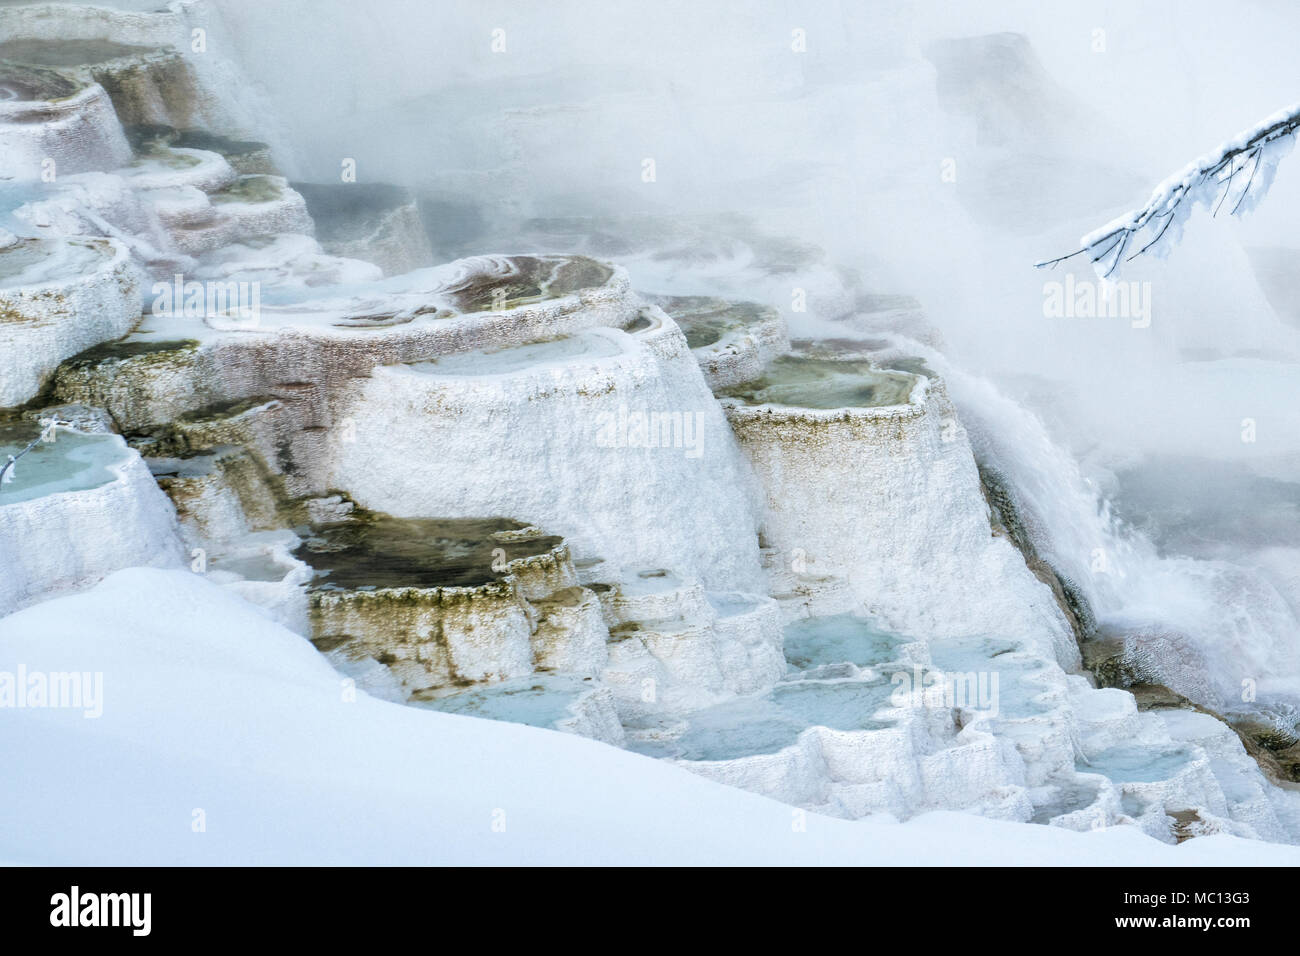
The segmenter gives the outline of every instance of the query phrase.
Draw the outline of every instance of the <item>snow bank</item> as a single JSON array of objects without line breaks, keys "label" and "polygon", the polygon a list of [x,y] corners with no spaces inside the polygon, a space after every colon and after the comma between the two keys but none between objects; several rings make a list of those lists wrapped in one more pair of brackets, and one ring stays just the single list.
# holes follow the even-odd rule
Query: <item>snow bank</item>
[{"label": "snow bank", "polygon": [[310,645],[195,574],[135,569],[118,573],[88,593],[54,600],[8,617],[0,625],[0,670],[103,672],[103,715],[87,720],[78,709],[14,709],[0,721],[0,740],[10,774],[33,785],[0,789],[0,857],[17,862],[56,864],[818,864],[1297,865],[1300,850],[1218,835],[1165,846],[1126,826],[1085,833],[936,812],[899,825],[884,819],[850,822],[820,817],[698,778],[677,768],[571,735],[396,706],[359,695],[355,700]]}]

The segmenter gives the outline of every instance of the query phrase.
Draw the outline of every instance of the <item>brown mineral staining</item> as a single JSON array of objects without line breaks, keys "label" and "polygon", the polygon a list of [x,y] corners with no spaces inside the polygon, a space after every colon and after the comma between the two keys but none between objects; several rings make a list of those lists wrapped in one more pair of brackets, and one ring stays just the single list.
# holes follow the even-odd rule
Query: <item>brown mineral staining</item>
[{"label": "brown mineral staining", "polygon": [[125,131],[128,141],[137,153],[147,155],[152,151],[174,147],[204,150],[222,155],[238,173],[245,174],[274,174],[276,170],[271,160],[268,145],[264,142],[236,140],[201,129],[179,129],[159,123],[126,124]]},{"label": "brown mineral staining", "polygon": [[1247,752],[1256,759],[1262,771],[1273,780],[1288,783],[1300,783],[1300,738],[1293,732],[1254,716],[1229,714],[1226,720],[1239,735]]},{"label": "brown mineral staining", "polygon": [[544,613],[549,610],[557,608],[579,606],[584,600],[586,589],[576,586],[556,590],[547,598],[531,602],[536,608]]},{"label": "brown mineral staining", "polygon": [[0,90],[7,94],[2,98],[24,102],[58,101],[72,96],[85,86],[53,70],[0,61]]},{"label": "brown mineral staining", "polygon": [[[128,126],[157,119],[160,109],[166,119],[187,125],[201,121],[201,95],[189,65],[177,50],[123,44],[101,39],[69,39],[56,41],[28,39],[0,43],[0,57],[11,69],[54,74],[78,88],[97,82],[107,93],[122,124]],[[66,98],[70,93],[54,94],[36,97],[51,100]]]},{"label": "brown mineral staining", "polygon": [[1228,725],[1237,735],[1246,751],[1256,762],[1263,774],[1273,782],[1289,785],[1300,782],[1300,736],[1255,713],[1220,713],[1195,703],[1172,689],[1149,679],[1140,662],[1131,657],[1123,634],[1103,633],[1080,644],[1084,665],[1094,676],[1101,687],[1120,687],[1133,694],[1140,710],[1180,709],[1193,710],[1210,715]]},{"label": "brown mineral staining", "polygon": [[1173,810],[1166,813],[1175,820],[1170,830],[1179,844],[1197,835],[1197,827],[1202,821],[1198,811],[1194,810]]},{"label": "brown mineral staining", "polygon": [[609,643],[618,643],[635,636],[643,629],[640,623],[632,621],[618,624],[609,629]]},{"label": "brown mineral staining", "polygon": [[155,144],[149,148],[137,153],[137,158],[131,165],[139,167],[147,161],[160,163],[172,169],[183,170],[199,165],[200,161],[196,156],[178,152],[167,147]]},{"label": "brown mineral staining", "polygon": [[171,354],[195,350],[199,344],[197,340],[153,340],[141,338],[128,338],[105,343],[82,352],[64,362],[62,368],[91,368],[101,364],[143,358],[155,361],[167,361]]},{"label": "brown mineral staining", "polygon": [[515,538],[499,534],[528,528],[524,523],[505,518],[462,519],[402,518],[357,509],[350,520],[318,529],[298,548],[294,555],[318,570],[314,588],[331,590],[390,589],[474,588],[494,582],[517,570],[515,562],[550,559],[550,552],[564,544],[556,535]]},{"label": "brown mineral staining", "polygon": [[263,175],[243,176],[227,188],[211,195],[211,201],[215,204],[243,203],[252,204],[273,202],[283,197],[283,190],[272,177]]},{"label": "brown mineral staining", "polygon": [[484,271],[473,273],[444,290],[460,312],[500,311],[564,296],[586,289],[604,285],[614,273],[609,266],[584,256],[513,256],[505,258],[503,271]]}]

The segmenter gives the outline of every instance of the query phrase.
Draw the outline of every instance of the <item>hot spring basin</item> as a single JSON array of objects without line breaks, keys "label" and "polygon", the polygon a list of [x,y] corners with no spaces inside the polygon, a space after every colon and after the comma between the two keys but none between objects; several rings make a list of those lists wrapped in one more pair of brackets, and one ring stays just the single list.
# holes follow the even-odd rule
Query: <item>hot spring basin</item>
[{"label": "hot spring basin", "polygon": [[775,405],[824,410],[889,406],[908,404],[917,376],[902,372],[877,369],[868,361],[839,360],[783,355],[774,359],[761,377],[753,381],[721,390],[718,397],[737,399],[747,405]]},{"label": "hot spring basin", "polygon": [[[0,507],[49,495],[87,490],[107,484],[118,477],[110,468],[128,458],[128,450],[120,437],[109,434],[85,434],[58,431],[53,442],[40,442],[9,470],[14,479],[0,486]],[[17,455],[35,435],[36,429],[8,429],[0,433],[0,465],[7,461],[9,455]]]}]

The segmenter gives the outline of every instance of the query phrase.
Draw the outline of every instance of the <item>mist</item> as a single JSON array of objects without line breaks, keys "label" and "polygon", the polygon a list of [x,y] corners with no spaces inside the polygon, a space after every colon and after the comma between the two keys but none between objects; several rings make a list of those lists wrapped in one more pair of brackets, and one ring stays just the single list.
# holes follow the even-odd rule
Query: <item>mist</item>
[{"label": "mist", "polygon": [[[245,70],[260,80],[280,129],[285,157],[301,178],[332,180],[343,157],[355,158],[362,179],[398,182],[454,202],[442,232],[451,246],[468,219],[484,232],[530,217],[740,212],[825,251],[829,262],[858,271],[872,292],[914,294],[962,360],[997,373],[1095,381],[1096,365],[1169,359],[1188,349],[1292,351],[1293,337],[1271,312],[1242,249],[1287,244],[1300,187],[1284,167],[1270,202],[1248,222],[1195,223],[1180,256],[1129,276],[1154,285],[1154,328],[1142,337],[1099,323],[1044,323],[1041,305],[1045,275],[1028,264],[1072,248],[1080,233],[1141,202],[1162,176],[1295,97],[1294,71],[1287,45],[1300,13],[1283,4],[1246,4],[1227,37],[1213,15],[1193,16],[1171,2],[1102,10],[1093,5],[878,3],[825,3],[811,10],[774,3],[750,6],[743,15],[711,5],[665,2],[636,15],[612,15],[599,4],[564,2],[533,13],[506,3],[259,4],[221,3]],[[1115,412],[1106,387],[1084,399]],[[1131,394],[1125,400],[1130,414],[1150,405]],[[641,181],[646,159],[655,163],[655,181]]]},{"label": "mist", "polygon": [[[1196,16],[1183,4],[879,3],[757,4],[740,13],[715,5],[671,1],[615,16],[601,3],[565,2],[526,12],[513,3],[383,3],[369,5],[224,3],[245,67],[266,89],[288,161],[302,178],[330,180],[345,157],[355,159],[362,178],[399,182],[427,197],[431,241],[447,258],[522,241],[523,225],[551,219],[600,221],[644,292],[738,292],[781,309],[795,334],[843,334],[856,303],[833,291],[845,275],[860,296],[910,296],[919,302],[965,420],[983,437],[988,466],[1013,471],[1022,489],[1035,487],[1046,463],[1025,451],[1042,441],[1066,472],[1045,482],[1044,500],[1022,502],[1042,516],[1044,548],[1086,578],[1101,617],[1159,619],[1230,656],[1249,644],[1253,668],[1274,675],[1300,675],[1295,627],[1300,445],[1297,315],[1284,309],[1300,250],[1292,224],[1300,202],[1300,176],[1284,163],[1267,203],[1245,220],[1197,214],[1172,257],[1130,264],[1124,278],[1145,300],[1145,315],[1049,316],[1050,283],[1095,283],[1086,261],[1036,271],[1031,263],[1073,250],[1080,235],[1142,202],[1163,176],[1300,95],[1289,39],[1300,25],[1300,10],[1283,3],[1249,3],[1234,11],[1230,31],[1209,4]],[[1262,572],[1281,591],[1265,603],[1229,587],[1206,609],[1200,567],[1188,578],[1151,563],[1161,558],[1222,558]],[[764,267],[750,237],[697,225],[731,216],[795,245],[803,270]],[[682,223],[690,271],[635,251],[642,221]],[[1100,580],[1085,568],[1098,549],[1135,567]],[[792,309],[792,291],[808,286],[808,311]],[[1247,635],[1228,633],[1244,613]]]}]

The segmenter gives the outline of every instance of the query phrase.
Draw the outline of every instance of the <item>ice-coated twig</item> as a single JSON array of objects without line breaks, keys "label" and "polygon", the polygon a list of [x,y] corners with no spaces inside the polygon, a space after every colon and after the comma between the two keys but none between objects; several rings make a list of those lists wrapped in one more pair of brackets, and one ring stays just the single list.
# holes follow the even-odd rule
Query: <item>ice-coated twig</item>
[{"label": "ice-coated twig", "polygon": [[[1277,162],[1293,148],[1300,125],[1300,102],[1269,117],[1222,144],[1216,151],[1198,159],[1157,186],[1146,205],[1119,217],[1080,239],[1080,248],[1065,255],[1035,262],[1036,268],[1050,267],[1087,252],[1097,274],[1104,279],[1112,279],[1122,264],[1149,251],[1162,256],[1179,241],[1184,222],[1198,203],[1211,207],[1214,216],[1233,192],[1236,182],[1249,164],[1250,170],[1243,186],[1238,187],[1230,214],[1235,215],[1250,211],[1262,200],[1271,186]],[[1147,233],[1152,236],[1125,260],[1123,253],[1130,243],[1146,238]]]},{"label": "ice-coated twig", "polygon": [[0,466],[0,493],[5,483],[12,480],[12,472],[16,465],[17,461],[29,452],[38,444],[48,441],[52,441],[56,429],[62,427],[71,427],[71,423],[57,419],[47,419],[41,421],[42,431],[20,451],[15,455],[11,454],[7,456],[7,460]]}]

